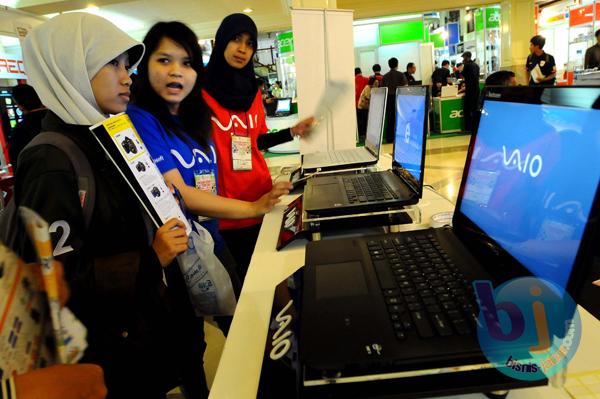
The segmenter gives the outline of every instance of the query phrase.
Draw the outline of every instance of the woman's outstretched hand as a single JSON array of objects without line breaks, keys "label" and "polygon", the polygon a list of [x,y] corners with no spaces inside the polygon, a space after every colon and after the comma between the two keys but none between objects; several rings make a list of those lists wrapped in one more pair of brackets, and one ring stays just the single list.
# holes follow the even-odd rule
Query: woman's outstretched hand
[{"label": "woman's outstretched hand", "polygon": [[315,122],[315,118],[314,117],[311,117],[304,119],[290,129],[291,133],[293,137],[298,136],[303,137],[309,133],[310,133]]},{"label": "woman's outstretched hand", "polygon": [[261,216],[268,212],[272,210],[275,205],[281,201],[280,198],[283,195],[287,195],[293,187],[290,182],[279,182],[274,184],[271,191],[265,194],[258,200],[254,202],[255,207],[257,216]]}]

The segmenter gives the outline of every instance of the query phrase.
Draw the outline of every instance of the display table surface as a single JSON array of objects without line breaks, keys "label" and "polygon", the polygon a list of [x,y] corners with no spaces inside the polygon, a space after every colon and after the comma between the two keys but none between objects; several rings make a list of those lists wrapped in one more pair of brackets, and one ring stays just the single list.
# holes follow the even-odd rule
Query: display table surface
[{"label": "display table surface", "polygon": [[[255,398],[257,393],[275,286],[304,265],[306,240],[302,239],[291,243],[279,252],[275,249],[285,205],[297,197],[291,195],[283,198],[282,202],[271,212],[265,216],[258,240],[244,283],[242,291],[223,351],[209,398],[222,399],[236,399]],[[579,306],[583,326],[580,347],[568,367],[568,373],[596,370],[600,370],[600,322]],[[431,216],[436,213],[454,210],[454,204],[432,190],[426,187],[419,205],[422,215],[421,224],[401,225],[400,231],[414,230],[428,228]],[[562,399],[571,398],[564,389],[557,389],[550,386],[515,390],[510,393],[509,399],[539,399],[543,398]],[[298,156],[275,158],[278,166],[284,166],[287,159],[289,165],[298,164]],[[382,153],[379,166],[382,170],[391,166],[391,155]],[[486,398],[482,393],[447,397],[481,399]],[[381,228],[376,231],[361,231],[365,234],[382,233]],[[323,237],[341,237],[337,234]]]}]

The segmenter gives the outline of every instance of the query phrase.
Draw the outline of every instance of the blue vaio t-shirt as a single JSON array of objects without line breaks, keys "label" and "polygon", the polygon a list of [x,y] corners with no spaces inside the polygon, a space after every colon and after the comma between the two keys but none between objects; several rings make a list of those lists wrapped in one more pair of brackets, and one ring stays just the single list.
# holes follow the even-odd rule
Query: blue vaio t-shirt
[{"label": "blue vaio t-shirt", "polygon": [[[217,159],[212,139],[209,144],[209,148],[205,149],[193,139],[183,140],[174,134],[170,134],[154,115],[131,103],[126,111],[159,170],[162,174],[177,168],[187,186],[207,188],[213,186],[216,194],[218,177]],[[224,247],[224,242],[218,231],[218,220],[199,217],[188,213],[187,217],[191,220],[200,221],[202,226],[210,232],[215,243],[215,253],[219,253]]]}]

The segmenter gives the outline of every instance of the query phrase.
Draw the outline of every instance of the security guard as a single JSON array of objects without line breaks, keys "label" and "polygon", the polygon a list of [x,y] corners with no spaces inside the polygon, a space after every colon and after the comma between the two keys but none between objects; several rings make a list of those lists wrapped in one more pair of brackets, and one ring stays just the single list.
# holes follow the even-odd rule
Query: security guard
[{"label": "security guard", "polygon": [[472,133],[476,132],[478,120],[478,100],[480,92],[479,85],[480,68],[472,59],[472,53],[469,51],[465,51],[462,55],[464,66],[462,73],[465,85],[464,110],[465,130]]},{"label": "security guard", "polygon": [[[554,58],[552,55],[546,53],[542,50],[545,44],[546,39],[542,35],[537,35],[531,38],[529,49],[531,54],[528,56],[526,64],[528,83],[532,86],[551,86],[555,84],[556,78],[556,66]],[[536,80],[531,72],[535,69],[538,65],[543,76]]]}]

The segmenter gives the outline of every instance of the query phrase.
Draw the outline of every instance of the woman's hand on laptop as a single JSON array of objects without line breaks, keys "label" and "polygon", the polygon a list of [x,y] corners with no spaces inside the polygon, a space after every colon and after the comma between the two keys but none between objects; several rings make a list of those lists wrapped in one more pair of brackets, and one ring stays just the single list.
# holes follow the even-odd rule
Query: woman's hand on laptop
[{"label": "woman's hand on laptop", "polygon": [[311,131],[314,123],[315,123],[315,118],[311,116],[312,117],[306,118],[304,119],[290,129],[290,130],[292,137],[298,136],[303,137]]},{"label": "woman's hand on laptop", "polygon": [[265,194],[259,199],[253,203],[255,209],[256,217],[261,216],[271,211],[275,205],[281,201],[279,197],[286,195],[293,189],[292,183],[288,182],[279,182],[274,184],[271,191]]}]

